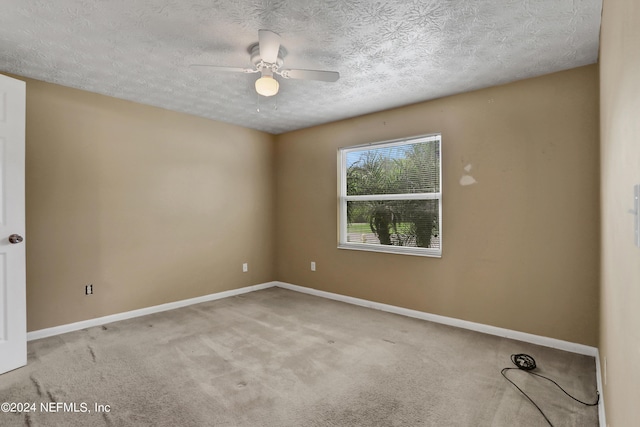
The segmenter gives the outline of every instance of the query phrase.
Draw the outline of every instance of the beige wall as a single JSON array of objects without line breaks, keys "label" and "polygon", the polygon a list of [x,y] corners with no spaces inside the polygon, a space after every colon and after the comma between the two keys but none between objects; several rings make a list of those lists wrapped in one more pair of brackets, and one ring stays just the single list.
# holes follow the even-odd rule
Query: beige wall
[{"label": "beige wall", "polygon": [[600,353],[602,365],[606,362],[606,381],[604,393],[606,404],[608,425],[618,427],[638,425],[640,418],[640,367],[637,362],[640,357],[640,249],[633,244],[633,216],[628,211],[633,208],[633,186],[640,183],[640,54],[640,3],[636,0],[605,0],[601,33],[600,79],[601,89],[601,156],[602,188],[602,269]]},{"label": "beige wall", "polygon": [[[274,209],[273,136],[248,129],[32,80],[27,79],[26,182],[27,222],[27,284],[28,330],[34,330],[274,280],[273,213]],[[94,296],[84,296],[84,286],[90,283],[94,286]],[[249,273],[242,273],[242,262],[249,262]]]},{"label": "beige wall", "polygon": [[[589,345],[598,345],[599,227],[599,145],[597,69],[594,65],[294,132],[278,136],[276,145],[277,217],[277,278],[281,281],[365,299]],[[441,259],[337,249],[337,196],[336,159],[338,147],[436,132],[442,132],[443,182],[443,255]],[[458,183],[469,163],[477,184],[463,187]],[[317,272],[310,272],[310,261],[317,261]]]},{"label": "beige wall", "polygon": [[[599,252],[598,145],[597,66],[590,66],[273,137],[256,131],[27,79],[27,232],[28,330],[34,330],[264,282],[277,280],[419,310],[591,345],[597,345]],[[338,147],[433,132],[443,133],[443,255],[442,259],[340,250],[336,249],[336,151]],[[478,184],[463,187],[458,183],[468,163]],[[95,296],[83,296],[84,285],[94,283]],[[250,262],[250,273],[241,273],[241,262]],[[309,261],[317,261],[318,271],[310,272]]]}]

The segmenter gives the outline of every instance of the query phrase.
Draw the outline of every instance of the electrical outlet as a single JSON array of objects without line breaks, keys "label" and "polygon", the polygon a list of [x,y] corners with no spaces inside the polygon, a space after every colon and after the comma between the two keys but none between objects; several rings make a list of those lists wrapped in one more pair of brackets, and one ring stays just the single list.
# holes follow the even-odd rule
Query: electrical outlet
[{"label": "electrical outlet", "polygon": [[242,267],[242,271],[244,272],[248,272],[248,263],[243,263]]},{"label": "electrical outlet", "polygon": [[85,295],[92,295],[93,293],[93,285],[91,284],[85,286]]},{"label": "electrical outlet", "polygon": [[636,246],[640,248],[640,184],[634,186],[634,208],[633,212],[634,216],[634,242]]},{"label": "electrical outlet", "polygon": [[316,264],[313,260],[311,263],[311,271],[316,271]]}]

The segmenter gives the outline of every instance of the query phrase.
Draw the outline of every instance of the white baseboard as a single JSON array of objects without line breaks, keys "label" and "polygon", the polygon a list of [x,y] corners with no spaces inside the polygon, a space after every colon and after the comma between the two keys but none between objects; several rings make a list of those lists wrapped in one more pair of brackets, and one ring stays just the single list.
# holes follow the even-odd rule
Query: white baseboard
[{"label": "white baseboard", "polygon": [[596,360],[596,376],[597,388],[599,395],[599,403],[598,407],[599,421],[599,425],[602,427],[607,427],[604,401],[603,388],[602,373],[600,359],[599,351],[595,358]]},{"label": "white baseboard", "polygon": [[596,362],[596,378],[597,388],[600,398],[598,407],[599,413],[599,425],[603,427],[607,426],[606,422],[600,366],[600,360],[598,348],[581,344],[498,327],[473,322],[390,305],[342,295],[282,282],[274,282],[276,286],[286,289],[369,308],[420,319],[488,334],[517,340],[543,346],[594,357]]},{"label": "white baseboard", "polygon": [[517,340],[580,354],[596,357],[598,356],[598,348],[590,346],[513,330],[473,322],[429,313],[370,301],[286,283],[282,282],[275,282],[276,286],[283,288],[326,298],[339,301],[392,313],[448,325],[484,333]]},{"label": "white baseboard", "polygon": [[34,331],[27,333],[27,340],[29,341],[118,321],[183,307],[195,304],[229,297],[277,286],[282,288],[378,310],[462,328],[475,331],[522,341],[589,356],[598,357],[598,348],[590,346],[488,325],[429,313],[347,296],[282,282],[274,281],[192,298],[101,317]]},{"label": "white baseboard", "polygon": [[276,282],[265,283],[216,293],[193,298],[168,303],[125,312],[86,320],[82,321],[34,331],[27,333],[27,341],[30,341],[97,326],[113,322],[165,311],[200,303],[229,297],[251,292],[276,286]]},{"label": "white baseboard", "polygon": [[374,309],[410,317],[512,339],[594,357],[596,361],[596,374],[597,388],[600,395],[599,413],[600,425],[606,426],[600,359],[598,348],[590,346],[488,325],[473,322],[390,305],[328,292],[282,282],[275,281],[265,283],[164,304],[144,308],[39,330],[27,333],[27,341],[39,339],[118,321],[174,309],[200,303],[229,297],[277,286],[281,288]]}]

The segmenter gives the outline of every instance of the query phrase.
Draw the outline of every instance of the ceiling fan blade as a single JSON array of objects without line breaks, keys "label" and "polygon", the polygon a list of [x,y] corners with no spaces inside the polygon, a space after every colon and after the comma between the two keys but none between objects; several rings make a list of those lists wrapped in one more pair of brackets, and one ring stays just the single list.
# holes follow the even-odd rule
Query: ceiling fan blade
[{"label": "ceiling fan blade", "polygon": [[285,78],[297,79],[322,81],[329,82],[334,82],[338,80],[340,76],[339,72],[329,71],[310,70],[292,69],[282,70],[278,71],[278,74]]},{"label": "ceiling fan blade", "polygon": [[280,45],[280,35],[271,31],[267,30],[259,30],[259,41],[260,57],[264,62],[273,64],[277,62]]},{"label": "ceiling fan blade", "polygon": [[206,67],[215,71],[237,72],[252,73],[256,73],[260,71],[251,68],[229,67],[217,66],[213,65],[203,64],[191,64],[188,66],[193,67]]}]

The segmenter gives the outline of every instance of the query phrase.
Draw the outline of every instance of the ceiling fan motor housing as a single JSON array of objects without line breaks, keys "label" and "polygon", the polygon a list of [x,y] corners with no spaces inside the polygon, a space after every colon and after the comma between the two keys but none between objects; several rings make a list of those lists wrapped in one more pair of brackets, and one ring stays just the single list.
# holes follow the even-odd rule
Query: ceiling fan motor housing
[{"label": "ceiling fan motor housing", "polygon": [[278,57],[276,63],[272,64],[263,61],[260,55],[260,47],[258,43],[255,43],[250,46],[249,50],[251,55],[250,60],[258,70],[262,70],[264,68],[269,68],[273,71],[278,70],[283,64],[283,58],[286,54],[286,50],[281,46],[278,53]]}]

